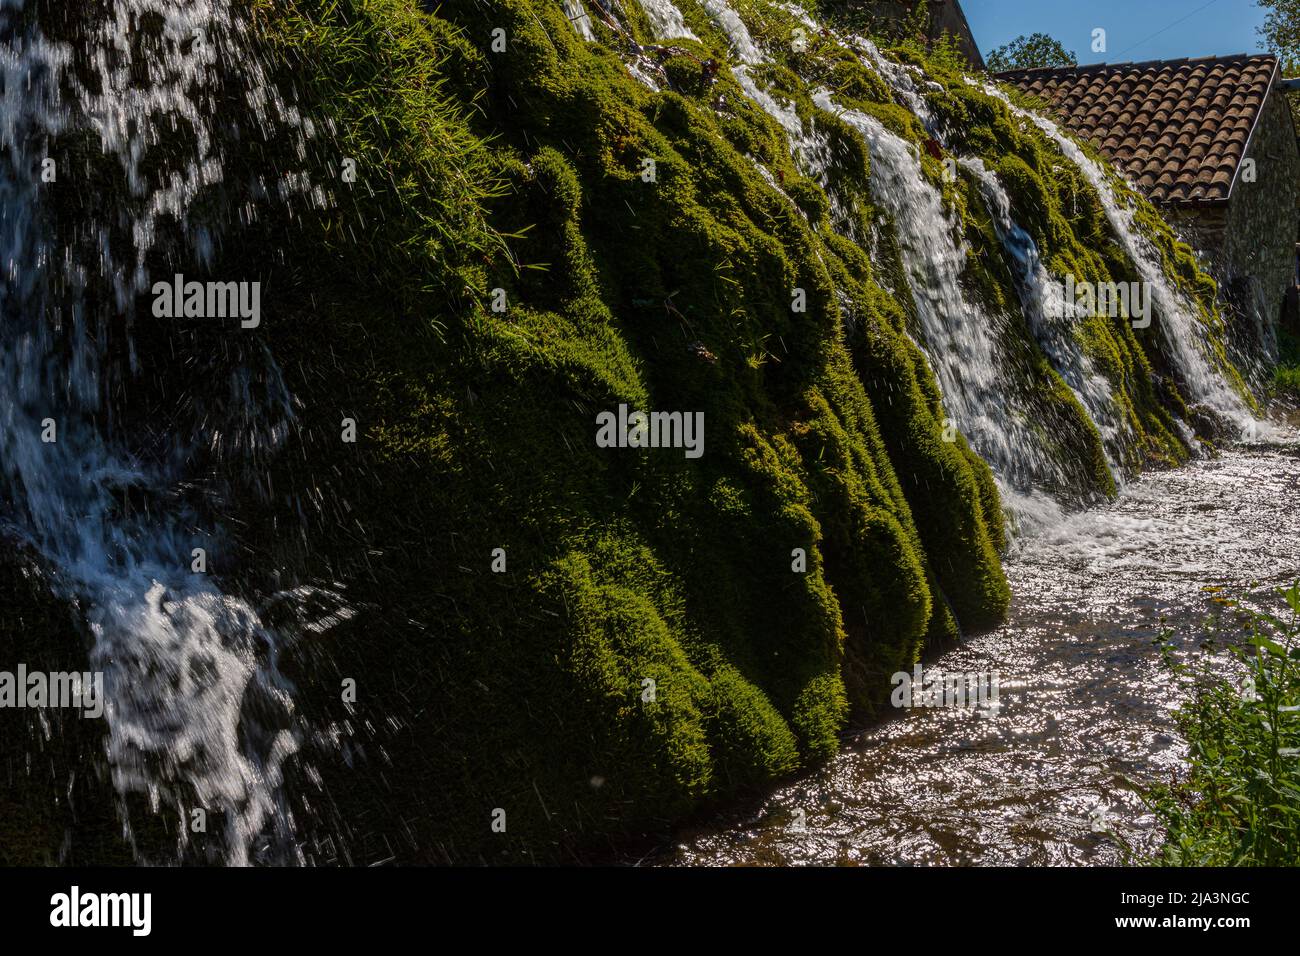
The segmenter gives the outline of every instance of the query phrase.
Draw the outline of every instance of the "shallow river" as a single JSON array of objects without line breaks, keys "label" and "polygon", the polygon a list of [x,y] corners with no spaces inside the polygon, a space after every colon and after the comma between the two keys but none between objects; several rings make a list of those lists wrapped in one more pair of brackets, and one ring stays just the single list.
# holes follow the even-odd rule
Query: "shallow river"
[{"label": "shallow river", "polygon": [[1168,778],[1182,763],[1184,747],[1171,718],[1180,695],[1153,642],[1166,628],[1184,653],[1196,653],[1218,594],[1272,604],[1275,591],[1300,576],[1300,447],[1276,446],[1240,449],[1132,483],[1114,503],[1064,519],[1022,540],[1006,566],[1015,597],[1007,625],[926,660],[925,665],[949,672],[996,672],[1000,679],[997,712],[917,707],[876,725],[852,740],[829,766],[773,794],[759,809],[718,819],[681,835],[657,862],[681,865],[774,864],[1108,864],[1122,862],[1122,843],[1144,853],[1159,845],[1161,833],[1134,790],[1137,782]]}]

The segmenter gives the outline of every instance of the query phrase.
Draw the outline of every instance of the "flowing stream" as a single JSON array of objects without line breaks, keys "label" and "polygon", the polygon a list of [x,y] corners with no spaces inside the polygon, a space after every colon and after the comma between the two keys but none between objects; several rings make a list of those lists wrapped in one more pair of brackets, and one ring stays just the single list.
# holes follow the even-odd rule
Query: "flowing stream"
[{"label": "flowing stream", "polygon": [[[684,834],[657,862],[677,865],[800,864],[923,865],[1105,865],[1123,862],[1125,848],[1142,855],[1158,847],[1162,832],[1136,792],[1140,784],[1171,779],[1186,753],[1173,722],[1173,710],[1183,699],[1154,642],[1165,632],[1183,657],[1195,653],[1219,593],[1277,607],[1276,591],[1300,577],[1300,445],[1247,446],[1132,482],[1114,504],[1073,514],[1023,540],[1006,566],[1014,594],[1011,615],[1002,627],[927,659],[924,666],[948,673],[996,672],[1000,679],[997,709],[907,708],[855,738],[828,767],[775,793],[758,809],[721,818]],[[1225,672],[1228,665],[1221,654],[1212,663]]]}]

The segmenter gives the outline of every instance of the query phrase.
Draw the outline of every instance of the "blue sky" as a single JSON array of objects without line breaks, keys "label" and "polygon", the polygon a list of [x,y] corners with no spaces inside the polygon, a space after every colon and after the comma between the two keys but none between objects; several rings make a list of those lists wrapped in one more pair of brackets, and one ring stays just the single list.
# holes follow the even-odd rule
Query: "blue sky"
[{"label": "blue sky", "polygon": [[[1256,31],[1265,18],[1254,0],[960,0],[981,51],[986,53],[1020,35],[1041,32],[1051,35],[1076,54],[1080,63],[1118,62],[1255,52],[1263,49]],[[1092,32],[1098,27],[1106,29],[1106,53],[1092,52]]]}]

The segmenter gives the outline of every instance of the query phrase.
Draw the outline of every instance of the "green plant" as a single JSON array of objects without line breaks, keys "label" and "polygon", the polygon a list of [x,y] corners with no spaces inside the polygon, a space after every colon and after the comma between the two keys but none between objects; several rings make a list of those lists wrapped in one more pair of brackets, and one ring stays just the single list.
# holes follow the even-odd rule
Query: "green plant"
[{"label": "green plant", "polygon": [[1030,35],[1021,35],[1009,43],[997,48],[990,53],[986,61],[989,71],[994,73],[1015,70],[1051,67],[1071,67],[1077,65],[1077,57],[1054,38],[1042,33],[1035,33]]},{"label": "green plant", "polygon": [[1279,333],[1279,359],[1274,371],[1273,388],[1274,394],[1288,394],[1294,398],[1300,398],[1300,339],[1293,333],[1283,327]]},{"label": "green plant", "polygon": [[1221,601],[1239,611],[1248,639],[1245,646],[1232,649],[1246,667],[1240,683],[1220,677],[1198,676],[1191,697],[1178,713],[1179,726],[1189,743],[1191,768],[1185,779],[1152,790],[1147,798],[1167,829],[1168,837],[1154,863],[1173,866],[1271,866],[1300,864],[1300,646],[1297,619],[1300,614],[1300,584],[1282,592],[1289,612],[1284,618]]}]

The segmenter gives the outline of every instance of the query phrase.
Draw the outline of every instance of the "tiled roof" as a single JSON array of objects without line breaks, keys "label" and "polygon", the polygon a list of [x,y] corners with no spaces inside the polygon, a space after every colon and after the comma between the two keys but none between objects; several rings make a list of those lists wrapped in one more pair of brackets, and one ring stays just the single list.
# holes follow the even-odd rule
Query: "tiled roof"
[{"label": "tiled roof", "polygon": [[1046,100],[1075,133],[1087,139],[1125,171],[1139,188],[1157,203],[1175,204],[1224,202],[1228,199],[1238,168],[1276,72],[1277,62],[1273,55],[1240,55],[1225,57],[1010,71],[996,76]]}]

